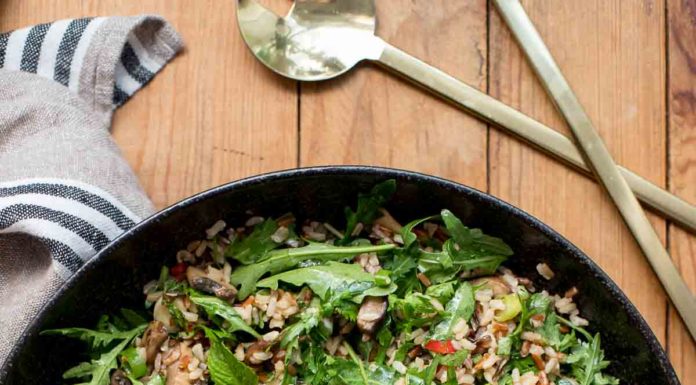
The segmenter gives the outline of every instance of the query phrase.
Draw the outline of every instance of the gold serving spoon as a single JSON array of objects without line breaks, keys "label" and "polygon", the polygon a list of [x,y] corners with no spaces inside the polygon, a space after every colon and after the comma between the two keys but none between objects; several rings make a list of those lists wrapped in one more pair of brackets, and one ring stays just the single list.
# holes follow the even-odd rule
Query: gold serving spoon
[{"label": "gold serving spoon", "polygon": [[[376,62],[494,125],[504,129],[590,175],[591,171],[573,142],[568,138],[554,130],[434,67],[394,47],[375,35],[376,23],[375,0],[296,0],[288,15],[280,17],[253,0],[238,0],[237,17],[242,36],[254,55],[270,69],[283,76],[301,81],[316,81],[334,78],[348,71],[361,61],[368,60]],[[638,198],[648,205],[669,218],[681,224],[691,231],[696,233],[696,207],[624,168],[619,167],[621,174]]]}]

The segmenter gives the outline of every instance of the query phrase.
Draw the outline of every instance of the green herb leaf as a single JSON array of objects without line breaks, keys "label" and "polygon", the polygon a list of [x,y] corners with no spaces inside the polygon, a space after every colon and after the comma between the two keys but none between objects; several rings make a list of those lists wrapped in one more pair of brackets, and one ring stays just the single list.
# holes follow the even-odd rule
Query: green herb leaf
[{"label": "green herb leaf", "polygon": [[132,330],[121,332],[122,331],[108,332],[102,332],[84,328],[65,328],[61,329],[53,329],[45,330],[40,333],[42,335],[60,335],[72,338],[76,338],[88,343],[91,349],[97,349],[108,346],[111,342],[132,338]]},{"label": "green herb leaf", "polygon": [[228,303],[217,297],[204,295],[192,289],[189,292],[189,299],[198,306],[204,309],[210,318],[217,316],[225,320],[229,325],[226,329],[226,331],[232,333],[238,331],[243,331],[257,338],[257,339],[261,338],[260,334],[251,327],[245,323],[241,317],[233,307]]},{"label": "green herb leaf", "polygon": [[509,256],[513,254],[512,249],[503,241],[499,238],[486,235],[479,229],[470,229],[462,224],[460,219],[455,216],[451,211],[445,209],[441,212],[441,216],[450,235],[461,249],[461,254],[468,254],[472,256],[487,255],[492,254],[505,256]]},{"label": "green herb leaf", "polygon": [[347,222],[344,238],[339,240],[338,244],[345,245],[349,243],[353,238],[352,234],[359,222],[365,225],[371,224],[375,219],[379,217],[379,209],[389,200],[396,190],[396,184],[395,180],[387,180],[374,186],[369,194],[359,194],[356,211],[354,213],[348,206],[345,211]]},{"label": "green herb leaf", "polygon": [[[91,344],[93,350],[108,346],[110,342],[121,340],[121,342],[89,362],[84,362],[66,371],[63,375],[63,379],[80,378],[89,378],[89,382],[86,382],[80,385],[108,385],[110,382],[110,371],[117,367],[117,358],[121,353],[129,344],[134,337],[138,335],[145,329],[146,325],[142,325],[127,332],[114,333],[114,336],[107,343],[102,336],[97,337],[97,332],[86,329],[73,328],[48,330],[40,333],[44,335],[63,335],[75,338],[78,338]],[[95,341],[99,341],[98,345]]]},{"label": "green herb leaf", "polygon": [[374,284],[375,280],[374,276],[364,271],[360,265],[334,262],[330,261],[325,264],[292,270],[269,277],[258,282],[256,286],[270,288],[274,290],[278,288],[279,281],[287,282],[295,286],[299,286],[308,285],[314,293],[326,301],[329,290],[334,290],[358,282],[367,282]]},{"label": "green herb leaf", "polygon": [[264,259],[268,252],[278,247],[280,244],[273,241],[271,237],[276,231],[278,227],[277,223],[272,219],[268,219],[263,222],[255,226],[253,231],[247,236],[239,240],[232,243],[225,251],[225,256],[230,257],[245,265],[252,264]]},{"label": "green herb leaf", "polygon": [[251,368],[240,362],[223,343],[214,338],[211,342],[211,347],[208,353],[207,365],[213,382],[217,385],[258,385],[258,377]]},{"label": "green herb leaf", "polygon": [[131,328],[139,326],[147,323],[148,321],[142,316],[136,312],[130,309],[122,308],[120,311],[123,318],[128,323]]},{"label": "green herb leaf", "polygon": [[[580,385],[597,385],[612,384],[616,381],[613,377],[601,374],[601,370],[605,368],[609,365],[609,361],[604,360],[604,354],[601,348],[600,335],[596,334],[589,342],[583,342],[577,345],[565,362],[571,365],[571,372]],[[595,382],[599,379],[599,383]]]},{"label": "green herb leaf", "polygon": [[474,294],[471,285],[466,282],[462,282],[455,293],[453,297],[447,304],[441,321],[435,327],[432,335],[432,339],[440,341],[450,339],[453,334],[453,329],[457,323],[461,320],[468,322],[471,318],[473,314],[475,306]]},{"label": "green herb leaf", "polygon": [[446,303],[454,296],[455,292],[455,286],[458,282],[456,280],[452,280],[428,287],[426,290],[425,294],[433,297],[437,299],[442,303]]},{"label": "green herb leaf", "polygon": [[401,233],[404,244],[404,248],[408,248],[417,241],[417,237],[415,233],[413,233],[413,229],[417,226],[424,222],[432,220],[439,218],[439,215],[431,216],[415,220],[409,223],[402,228]]},{"label": "green herb leaf", "polygon": [[396,246],[391,244],[372,246],[373,245],[357,246],[335,246],[327,244],[321,244],[313,243],[300,248],[291,248],[279,250],[275,250],[268,253],[268,258],[260,262],[250,265],[242,266],[236,269],[231,275],[230,280],[235,286],[240,286],[238,294],[238,299],[243,299],[252,293],[259,279],[267,273],[276,274],[292,268],[305,261],[315,260],[324,262],[327,261],[336,261],[349,259],[359,254],[371,252],[381,252],[394,249]]}]

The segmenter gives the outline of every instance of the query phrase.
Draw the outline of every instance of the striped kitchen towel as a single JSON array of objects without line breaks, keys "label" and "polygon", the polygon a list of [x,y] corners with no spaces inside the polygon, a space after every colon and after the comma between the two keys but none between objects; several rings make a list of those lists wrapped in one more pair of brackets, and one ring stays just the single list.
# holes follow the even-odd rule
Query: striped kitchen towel
[{"label": "striped kitchen towel", "polygon": [[0,35],[0,299],[0,367],[19,334],[57,287],[109,242],[153,212],[153,207],[110,136],[111,113],[148,82],[182,47],[182,40],[167,22],[156,16],[104,17],[63,20],[21,29]]}]

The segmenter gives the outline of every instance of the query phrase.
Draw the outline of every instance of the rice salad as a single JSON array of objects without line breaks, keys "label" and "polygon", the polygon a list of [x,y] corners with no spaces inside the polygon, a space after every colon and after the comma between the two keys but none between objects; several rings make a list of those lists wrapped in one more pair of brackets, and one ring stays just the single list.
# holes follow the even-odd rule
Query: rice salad
[{"label": "rice salad", "polygon": [[[95,329],[72,328],[47,330],[41,334],[80,338],[90,347],[86,361],[63,373],[67,382],[94,385],[255,385],[260,384],[367,385],[380,384],[596,385],[619,384],[617,379],[603,372],[610,362],[605,361],[599,334],[591,334],[574,301],[577,289],[555,294],[537,290],[530,279],[518,276],[500,265],[514,253],[502,240],[465,226],[453,213],[445,209],[439,214],[402,224],[383,208],[396,188],[394,180],[377,184],[370,192],[359,196],[356,209],[346,208],[346,224],[336,227],[319,221],[299,221],[290,213],[273,219],[252,215],[237,228],[220,220],[206,230],[204,239],[193,241],[173,256],[171,264],[163,267],[159,277],[143,286],[145,309],[122,309],[116,314],[102,316]],[[545,264],[536,266],[540,276],[550,280],[555,273]]]}]

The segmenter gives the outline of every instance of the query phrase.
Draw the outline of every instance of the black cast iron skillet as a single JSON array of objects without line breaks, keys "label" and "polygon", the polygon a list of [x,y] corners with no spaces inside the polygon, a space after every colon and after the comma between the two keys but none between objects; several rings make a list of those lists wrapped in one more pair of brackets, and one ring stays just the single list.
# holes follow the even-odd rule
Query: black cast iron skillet
[{"label": "black cast iron skillet", "polygon": [[[93,327],[101,313],[116,313],[122,307],[141,309],[143,302],[142,285],[157,275],[162,264],[171,261],[176,251],[202,235],[204,230],[221,217],[234,225],[247,217],[247,209],[262,215],[280,215],[292,210],[300,219],[311,218],[343,223],[343,207],[355,204],[357,193],[369,190],[375,183],[390,178],[397,179],[398,190],[388,208],[398,220],[404,221],[437,213],[444,208],[449,208],[471,227],[480,227],[487,233],[501,237],[514,249],[515,255],[505,264],[519,275],[533,278],[536,287],[561,293],[575,285],[580,290],[576,299],[582,315],[590,320],[592,332],[600,331],[607,359],[612,361],[609,372],[619,377],[624,384],[678,385],[678,380],[663,351],[647,324],[619,288],[585,254],[543,223],[514,207],[479,191],[446,180],[405,171],[371,167],[323,167],[280,172],[258,176],[221,186],[189,198],[158,213],[124,234],[104,249],[67,282],[41,312],[27,330],[0,372],[0,383],[7,385],[60,384],[62,372],[83,359],[81,343],[56,337],[38,336],[39,331],[49,328],[73,326]],[[534,268],[539,262],[545,262],[557,273],[551,281],[541,279]]]}]

